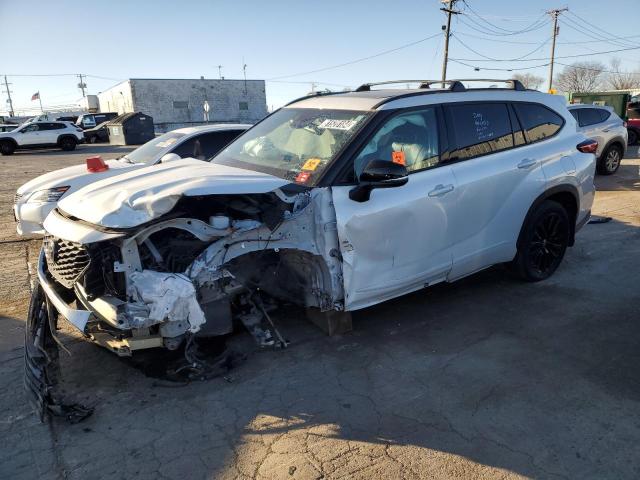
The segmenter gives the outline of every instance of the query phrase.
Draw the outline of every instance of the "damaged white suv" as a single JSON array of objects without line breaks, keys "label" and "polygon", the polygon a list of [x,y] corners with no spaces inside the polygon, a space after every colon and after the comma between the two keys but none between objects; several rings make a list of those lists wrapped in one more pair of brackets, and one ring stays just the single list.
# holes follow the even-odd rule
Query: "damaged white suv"
[{"label": "damaged white suv", "polygon": [[223,335],[232,332],[235,319],[240,320],[264,346],[281,340],[268,316],[269,306],[289,302],[320,311],[349,312],[441,282],[450,282],[498,263],[508,263],[524,280],[537,281],[549,277],[559,265],[577,230],[588,221],[594,196],[595,143],[576,131],[575,121],[561,97],[525,90],[518,81],[507,81],[508,88],[465,88],[464,81],[447,81],[448,88],[433,88],[442,82],[423,81],[413,90],[381,89],[367,83],[353,92],[309,96],[283,107],[240,136],[208,164],[187,158],[96,182],[63,199],[43,224],[47,233],[38,266],[39,287],[35,289],[27,332],[27,377],[33,391],[46,400],[46,357],[41,354],[58,313],[91,340],[123,356],[148,347],[184,348],[187,359],[194,337]]}]

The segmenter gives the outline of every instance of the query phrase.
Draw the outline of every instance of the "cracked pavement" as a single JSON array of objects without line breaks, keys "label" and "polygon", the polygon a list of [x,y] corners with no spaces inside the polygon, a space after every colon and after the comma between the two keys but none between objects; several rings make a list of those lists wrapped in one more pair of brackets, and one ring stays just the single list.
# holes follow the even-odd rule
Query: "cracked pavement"
[{"label": "cracked pavement", "polygon": [[37,257],[38,241],[16,241],[10,209],[14,189],[33,175],[79,162],[102,147],[105,159],[122,154],[112,147],[81,146],[73,155],[38,152],[0,158],[5,181],[0,188],[0,256],[0,412],[0,478],[22,479],[179,478],[208,479],[349,479],[392,478],[397,479],[640,478],[640,226],[640,161],[635,147],[614,177],[597,177],[598,190],[594,214],[613,216],[611,223],[586,225],[554,278],[534,285],[514,281],[499,266],[450,285],[437,286],[354,313],[354,333],[326,338],[296,310],[284,310],[273,316],[291,344],[286,351],[258,351],[247,334],[236,334],[231,345],[250,350],[247,361],[232,371],[229,378],[181,385],[150,378],[129,363],[63,329],[63,337],[71,356],[61,352],[64,387],[72,396],[97,407],[95,415],[75,426],[58,420],[41,425],[27,403],[22,384],[22,337],[28,299],[28,264]]}]

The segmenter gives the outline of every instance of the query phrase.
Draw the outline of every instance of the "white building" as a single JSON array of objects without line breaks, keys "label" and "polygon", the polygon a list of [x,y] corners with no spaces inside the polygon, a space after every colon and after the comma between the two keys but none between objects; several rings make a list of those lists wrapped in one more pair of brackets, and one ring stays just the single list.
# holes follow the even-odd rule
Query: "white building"
[{"label": "white building", "polygon": [[139,111],[152,116],[157,131],[165,131],[189,125],[205,123],[205,100],[209,106],[209,122],[230,122],[253,123],[267,115],[265,84],[264,80],[245,80],[209,79],[132,79],[126,80],[98,94],[100,112],[114,112],[123,113]]}]

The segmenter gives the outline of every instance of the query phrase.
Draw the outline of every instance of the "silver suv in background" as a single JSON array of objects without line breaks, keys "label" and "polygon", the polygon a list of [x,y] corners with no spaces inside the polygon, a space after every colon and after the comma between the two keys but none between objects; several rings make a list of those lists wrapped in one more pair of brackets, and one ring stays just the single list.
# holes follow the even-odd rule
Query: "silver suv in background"
[{"label": "silver suv in background", "polygon": [[591,105],[572,105],[568,107],[570,112],[576,120],[578,125],[578,131],[598,142],[597,157],[597,173],[604,175],[611,175],[617,171],[626,152],[628,136],[627,130],[623,120],[614,112],[612,107]]}]

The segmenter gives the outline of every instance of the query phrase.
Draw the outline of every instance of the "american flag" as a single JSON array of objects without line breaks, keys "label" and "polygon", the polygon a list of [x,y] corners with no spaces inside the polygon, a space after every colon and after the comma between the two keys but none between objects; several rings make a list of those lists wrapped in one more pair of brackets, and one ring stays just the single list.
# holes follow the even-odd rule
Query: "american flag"
[{"label": "american flag", "polygon": [[38,100],[40,97],[39,90],[38,92],[34,93],[31,98],[31,101]]}]

